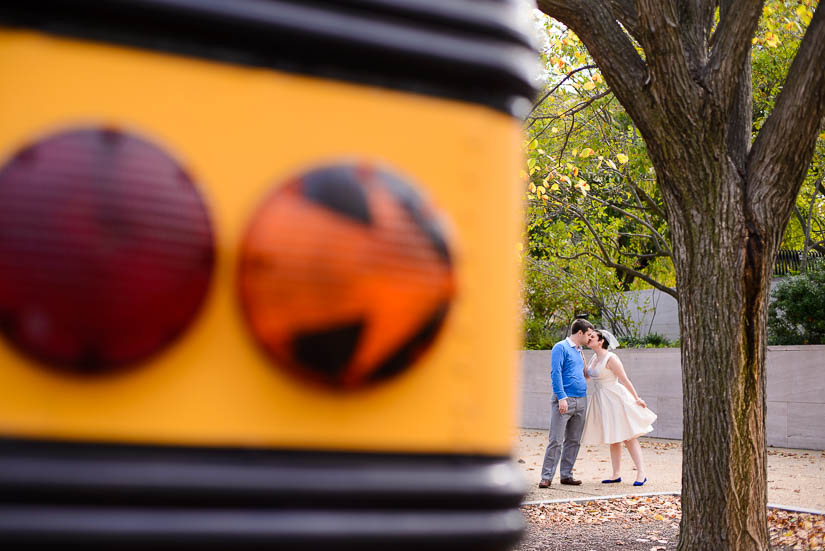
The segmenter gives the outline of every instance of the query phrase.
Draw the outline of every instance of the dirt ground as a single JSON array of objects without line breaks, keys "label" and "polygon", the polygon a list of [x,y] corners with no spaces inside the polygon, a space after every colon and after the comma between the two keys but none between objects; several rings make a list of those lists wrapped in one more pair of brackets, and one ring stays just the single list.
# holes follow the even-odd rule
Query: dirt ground
[{"label": "dirt ground", "polygon": [[[584,481],[581,486],[563,486],[559,484],[558,471],[550,489],[538,489],[541,466],[547,441],[547,431],[520,429],[517,434],[517,444],[514,456],[529,486],[525,502],[613,495],[633,495],[662,492],[681,492],[682,441],[647,438],[640,439],[649,480],[643,487],[631,486],[636,474],[628,453],[623,451],[622,466],[623,484],[602,485],[600,481],[611,476],[611,468],[607,446],[582,446],[574,470],[574,476]],[[825,451],[778,448],[768,448],[768,503],[825,512]]]},{"label": "dirt ground", "polygon": [[[634,488],[635,470],[628,454],[624,451],[622,461],[622,483],[606,485],[600,482],[612,474],[607,446],[582,446],[573,474],[584,482],[581,486],[560,486],[558,470],[550,488],[539,490],[540,471],[547,440],[547,431],[520,429],[517,434],[516,460],[529,486],[523,510],[527,526],[524,537],[514,551],[592,551],[601,550],[644,551],[668,551],[676,549],[679,533],[682,450],[681,441],[649,438],[640,438],[649,481],[643,486]],[[804,512],[825,512],[825,451],[768,448],[768,501],[770,505],[798,509],[803,513],[772,508],[769,512],[769,526],[773,550],[825,549],[825,516]]]}]

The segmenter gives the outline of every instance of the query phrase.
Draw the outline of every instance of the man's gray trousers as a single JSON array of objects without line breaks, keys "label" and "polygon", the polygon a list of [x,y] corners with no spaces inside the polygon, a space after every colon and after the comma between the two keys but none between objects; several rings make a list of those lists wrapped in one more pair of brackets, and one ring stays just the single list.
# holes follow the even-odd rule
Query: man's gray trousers
[{"label": "man's gray trousers", "polygon": [[552,480],[561,456],[560,478],[572,478],[572,470],[578,454],[582,433],[584,428],[587,403],[587,397],[568,397],[568,411],[564,414],[559,413],[559,400],[553,393],[551,405],[551,416],[549,434],[549,441],[546,451],[542,468],[541,478]]}]

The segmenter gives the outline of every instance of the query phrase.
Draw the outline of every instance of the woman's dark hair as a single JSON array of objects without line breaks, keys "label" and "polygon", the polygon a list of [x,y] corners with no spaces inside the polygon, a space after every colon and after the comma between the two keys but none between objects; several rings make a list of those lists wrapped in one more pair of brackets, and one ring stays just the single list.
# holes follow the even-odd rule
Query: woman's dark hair
[{"label": "woman's dark hair", "polygon": [[603,349],[608,349],[609,345],[608,341],[607,340],[603,334],[599,330],[595,330],[594,332],[597,337],[599,342],[600,342]]}]

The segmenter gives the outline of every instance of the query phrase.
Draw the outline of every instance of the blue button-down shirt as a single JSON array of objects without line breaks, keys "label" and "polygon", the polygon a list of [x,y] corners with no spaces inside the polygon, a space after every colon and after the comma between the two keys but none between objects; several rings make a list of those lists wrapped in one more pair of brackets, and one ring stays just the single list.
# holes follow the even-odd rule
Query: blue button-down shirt
[{"label": "blue button-down shirt", "polygon": [[553,391],[559,400],[569,397],[585,397],[587,390],[586,382],[583,371],[584,365],[580,347],[576,347],[568,337],[554,345],[551,355],[551,378]]}]

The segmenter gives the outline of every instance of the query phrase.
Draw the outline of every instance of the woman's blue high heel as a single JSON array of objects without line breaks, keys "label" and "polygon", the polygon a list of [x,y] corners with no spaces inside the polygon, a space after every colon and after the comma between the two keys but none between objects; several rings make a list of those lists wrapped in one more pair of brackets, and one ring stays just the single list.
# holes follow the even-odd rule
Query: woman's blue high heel
[{"label": "woman's blue high heel", "polygon": [[610,479],[603,480],[602,483],[605,484],[620,483],[622,479],[619,477],[620,478],[610,480]]},{"label": "woman's blue high heel", "polygon": [[638,481],[634,481],[633,486],[642,486],[646,483],[647,479],[646,477],[644,480],[640,482]]}]

